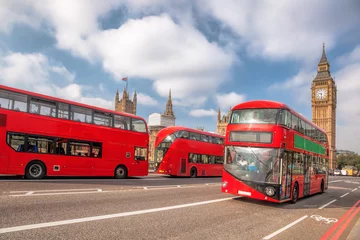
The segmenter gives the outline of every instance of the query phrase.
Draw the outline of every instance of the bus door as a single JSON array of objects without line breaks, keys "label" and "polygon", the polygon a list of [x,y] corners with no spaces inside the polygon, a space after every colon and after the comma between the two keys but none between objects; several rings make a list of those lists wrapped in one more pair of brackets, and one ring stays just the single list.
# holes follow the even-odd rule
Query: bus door
[{"label": "bus door", "polygon": [[181,158],[180,169],[180,174],[186,174],[186,167],[187,159],[185,158]]},{"label": "bus door", "polygon": [[282,162],[282,199],[286,199],[290,198],[292,175],[291,167],[292,165],[292,153],[286,152],[284,152],[284,156]]},{"label": "bus door", "polygon": [[[0,143],[0,173],[6,174],[8,170],[9,157],[8,152],[9,151],[15,151],[8,146],[7,145],[5,141],[7,139],[5,135],[6,135],[5,128],[1,130],[0,131],[1,140]],[[14,155],[15,157],[15,154]]]},{"label": "bus door", "polygon": [[311,174],[310,170],[311,160],[309,155],[304,155],[304,196],[308,196],[310,193],[310,178]]}]

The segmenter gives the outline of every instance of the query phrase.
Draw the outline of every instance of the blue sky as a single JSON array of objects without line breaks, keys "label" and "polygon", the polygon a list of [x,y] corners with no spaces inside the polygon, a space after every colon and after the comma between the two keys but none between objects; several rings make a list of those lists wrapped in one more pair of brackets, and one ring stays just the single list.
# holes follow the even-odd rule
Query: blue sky
[{"label": "blue sky", "polygon": [[83,0],[76,1],[64,0],[45,1],[25,0],[1,1],[0,14],[0,83],[7,85],[112,109],[116,90],[122,91],[126,84],[120,79],[128,75],[130,92],[138,91],[138,105],[137,114],[147,119],[151,113],[164,111],[169,88],[171,88],[177,125],[192,127],[202,126],[209,131],[216,131],[216,114],[219,106],[224,114],[230,107],[243,101],[258,99],[267,99],[284,102],[311,120],[310,88],[321,54],[323,41],[325,42],[327,55],[338,89],[337,124],[337,148],[360,152],[359,142],[360,138],[360,110],[357,104],[360,100],[360,4],[357,0],[341,1],[281,1],[181,0],[177,1],[155,0],[132,1],[128,0],[91,1]]}]

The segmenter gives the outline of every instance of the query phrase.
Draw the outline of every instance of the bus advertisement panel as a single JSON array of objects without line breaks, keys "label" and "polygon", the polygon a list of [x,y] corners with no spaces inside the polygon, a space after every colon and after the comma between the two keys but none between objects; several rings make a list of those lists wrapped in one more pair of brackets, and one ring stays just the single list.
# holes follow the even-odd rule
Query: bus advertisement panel
[{"label": "bus advertisement panel", "polygon": [[145,119],[134,115],[122,113],[34,93],[0,85],[0,174],[21,175],[31,179],[40,179],[46,176],[113,176],[117,178],[124,178],[128,176],[148,176],[148,152],[149,134]]},{"label": "bus advertisement panel", "polygon": [[230,120],[226,130],[225,147],[225,160],[222,181],[222,191],[228,193],[256,199],[274,202],[281,202],[290,201],[294,203],[301,197],[325,191],[328,185],[328,144],[326,132],[306,119],[301,115],[282,103],[270,101],[250,101],[235,106],[232,110]]},{"label": "bus advertisement panel", "polygon": [[156,138],[154,159],[155,163],[155,172],[158,173],[174,176],[188,176],[192,177],[203,176],[221,176],[222,172],[223,164],[224,144],[223,146],[224,136],[217,134],[179,126],[174,126],[165,128],[159,131]]}]

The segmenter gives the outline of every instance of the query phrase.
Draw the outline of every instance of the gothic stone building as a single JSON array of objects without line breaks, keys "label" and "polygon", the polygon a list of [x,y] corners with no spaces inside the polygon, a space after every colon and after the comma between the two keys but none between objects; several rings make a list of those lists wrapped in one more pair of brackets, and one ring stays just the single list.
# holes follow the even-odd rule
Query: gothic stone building
[{"label": "gothic stone building", "polygon": [[175,125],[175,118],[176,120],[173,110],[173,108],[171,96],[171,90],[169,90],[169,94],[166,106],[165,112],[162,114],[155,113],[150,115],[148,123],[150,135],[149,146],[149,167],[153,169],[154,163],[154,158],[155,146],[154,146],[157,134],[160,130],[166,127]]},{"label": "gothic stone building", "polygon": [[124,89],[122,98],[123,99],[119,100],[119,94],[118,90],[117,90],[115,98],[115,111],[122,112],[124,112],[136,115],[137,97],[136,91],[135,91],[132,102],[130,99],[129,94],[126,89]]},{"label": "gothic stone building", "polygon": [[221,114],[220,107],[218,108],[217,123],[217,129],[216,131],[218,134],[225,135],[226,131],[226,127],[228,123],[230,117],[231,111],[231,106],[230,108],[227,114],[228,115],[223,115],[221,118]]},{"label": "gothic stone building", "polygon": [[322,56],[318,64],[317,75],[313,81],[311,89],[312,93],[312,121],[317,125],[325,130],[327,134],[329,143],[329,168],[332,169],[336,168],[336,118],[337,92],[337,88],[335,82],[332,77],[330,73],[330,65],[327,59],[325,52],[325,47],[323,46]]}]

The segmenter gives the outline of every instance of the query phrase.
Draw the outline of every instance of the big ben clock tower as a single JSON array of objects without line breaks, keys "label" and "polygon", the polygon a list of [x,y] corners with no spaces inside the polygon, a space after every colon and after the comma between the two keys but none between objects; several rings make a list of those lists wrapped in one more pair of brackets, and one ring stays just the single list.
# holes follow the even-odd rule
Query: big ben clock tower
[{"label": "big ben clock tower", "polygon": [[329,143],[329,169],[336,169],[336,120],[337,88],[335,82],[332,77],[330,73],[330,65],[328,62],[325,52],[325,47],[323,43],[323,49],[321,58],[318,64],[317,76],[315,78],[312,83],[312,121],[317,125],[322,128],[326,131]]}]

